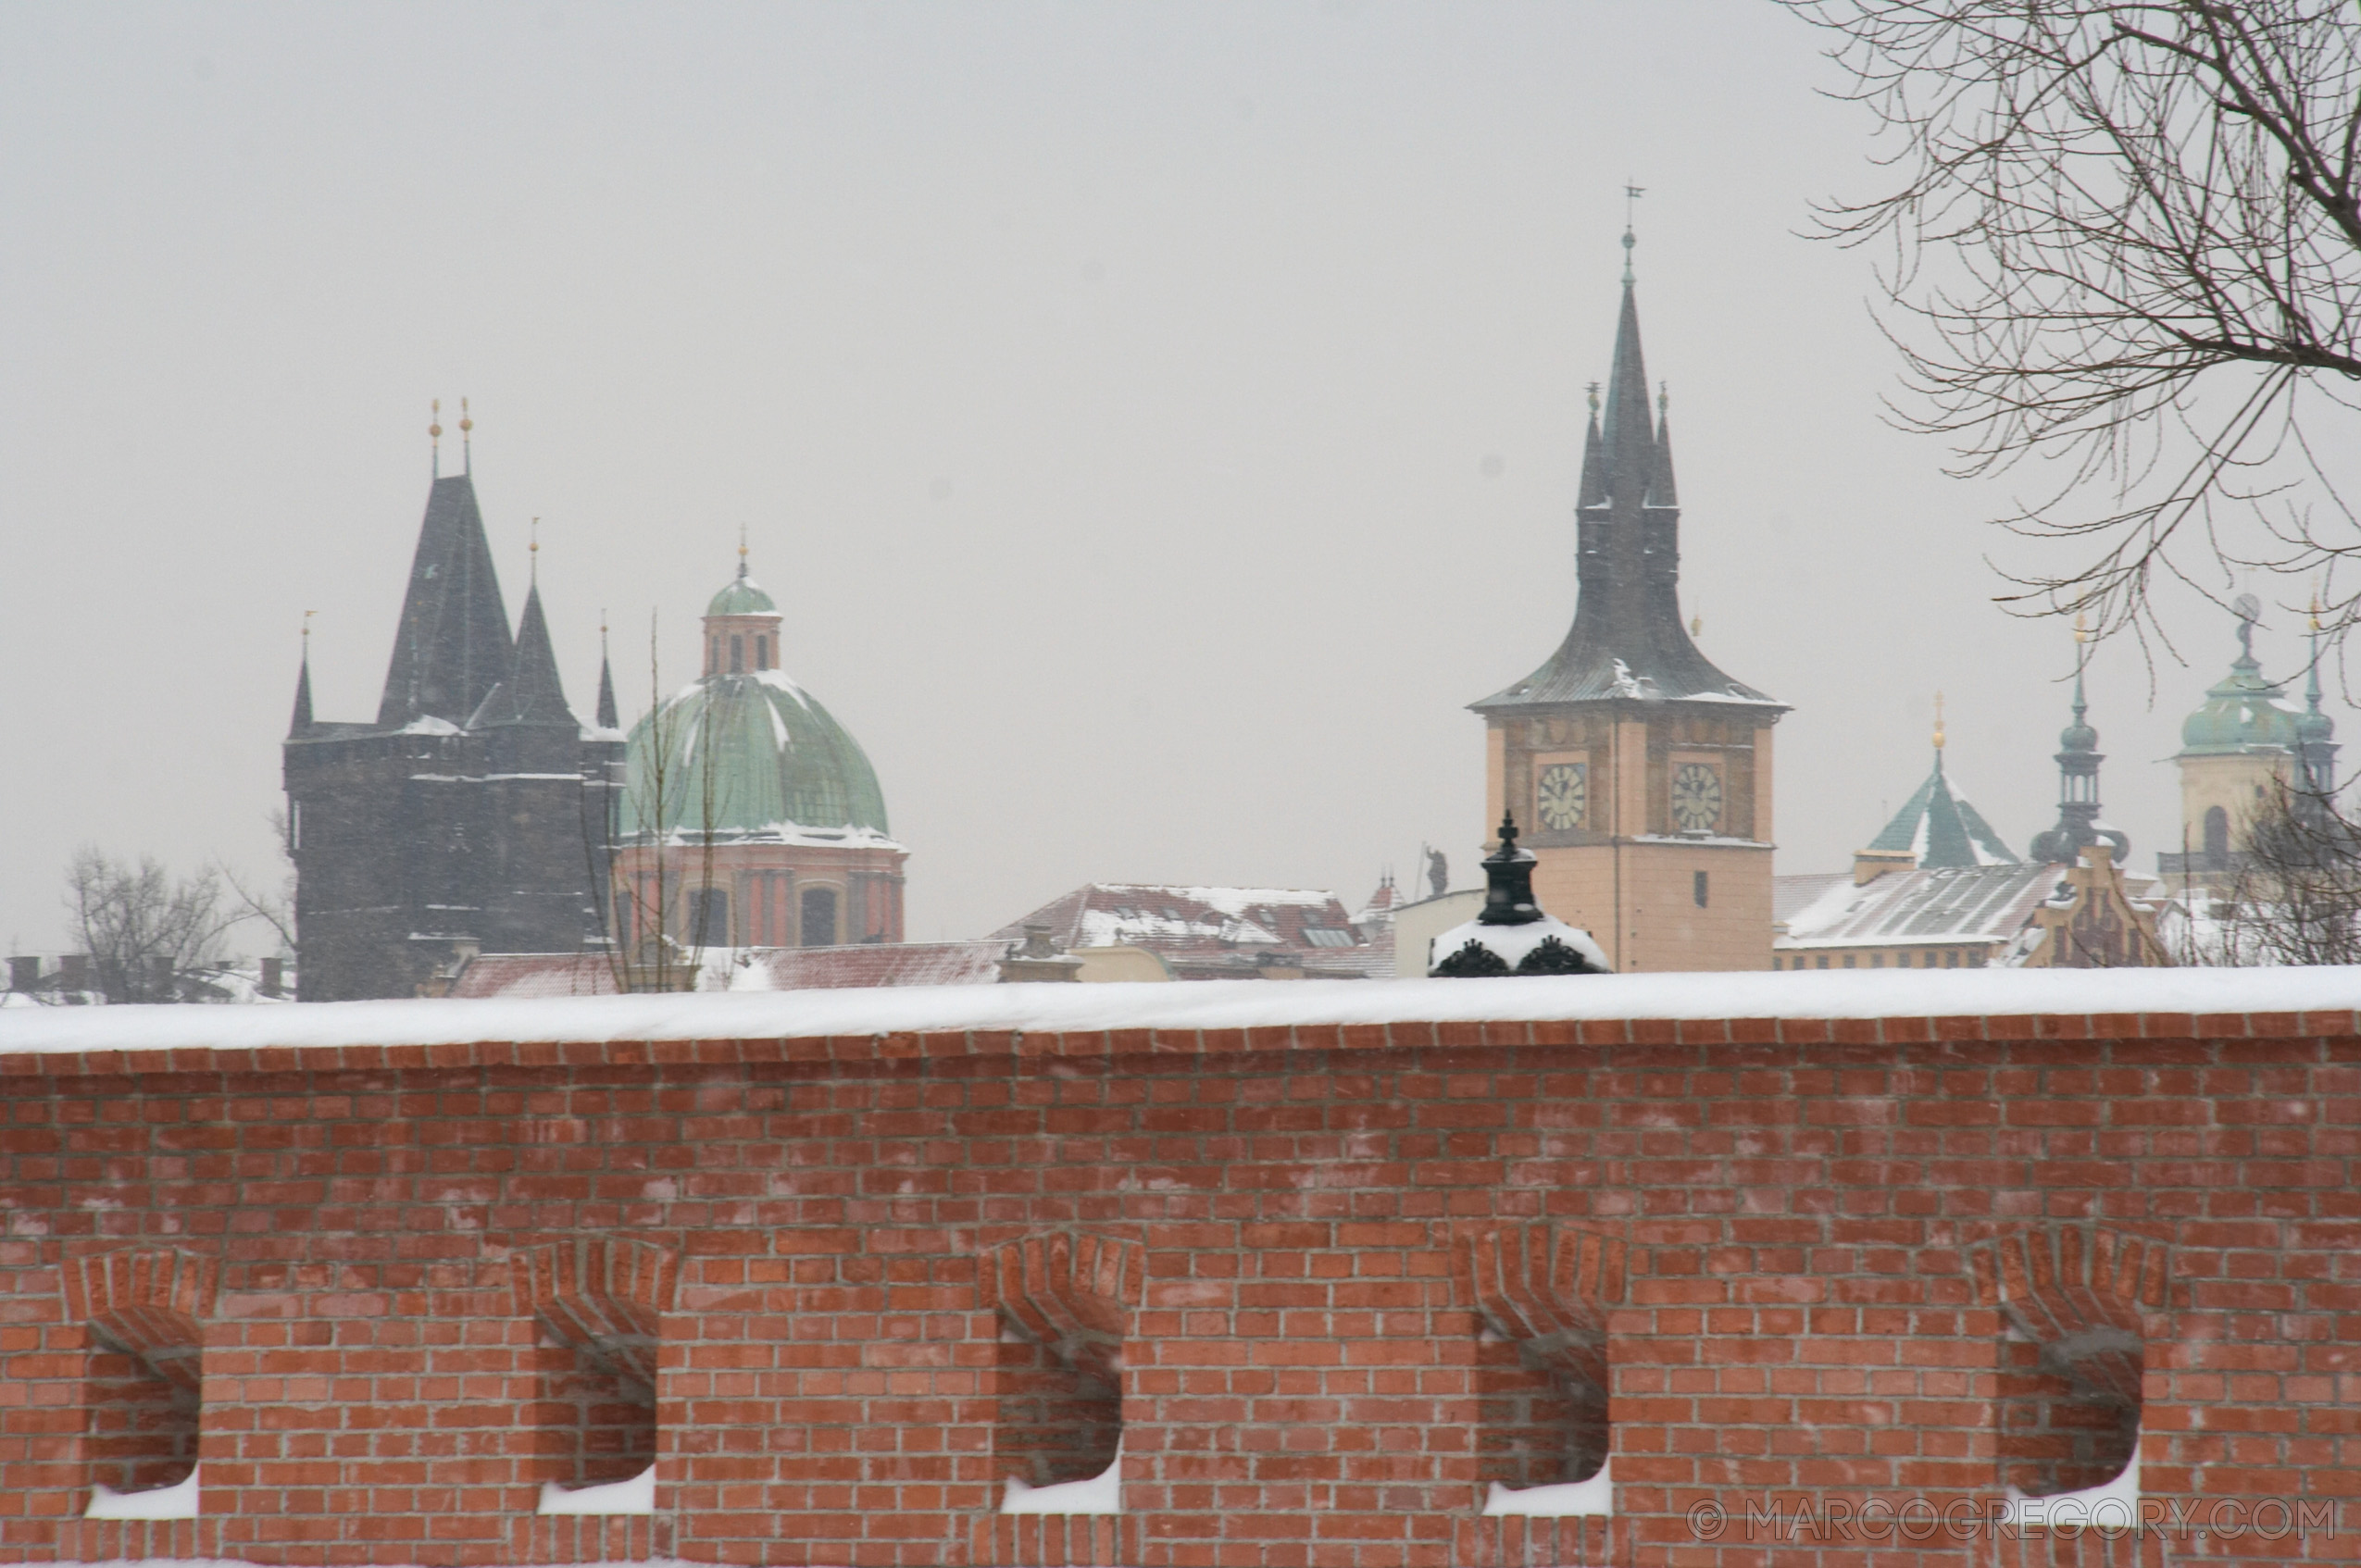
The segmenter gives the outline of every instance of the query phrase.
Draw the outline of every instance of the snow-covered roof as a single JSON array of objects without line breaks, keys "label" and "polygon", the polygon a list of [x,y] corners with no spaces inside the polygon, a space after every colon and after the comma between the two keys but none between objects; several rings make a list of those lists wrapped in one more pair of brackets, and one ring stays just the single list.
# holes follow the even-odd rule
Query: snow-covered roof
[{"label": "snow-covered roof", "polygon": [[1804,878],[1774,877],[1774,904],[1780,905],[1780,884],[1809,881],[1809,897],[1795,900],[1781,916],[1788,929],[1773,942],[1776,947],[1951,942],[1996,942],[2014,936],[2065,874],[2055,865],[2020,864],[1889,872],[1857,887],[1849,875]]},{"label": "snow-covered roof", "polygon": [[1945,774],[1943,750],[1936,750],[1931,773],[1868,847],[1881,852],[1910,851],[1920,868],[1958,867],[2015,865],[2018,860],[1964,796],[1954,791]]},{"label": "snow-covered roof", "polygon": [[[1007,941],[989,940],[929,943],[876,943],[815,948],[708,948],[702,952],[698,991],[748,991],[986,984],[996,983]],[[453,985],[451,996],[466,1000],[611,996],[618,994],[614,962],[605,954],[481,954],[469,960]]]},{"label": "snow-covered roof", "polygon": [[1461,980],[1240,982],[1175,985],[1027,984],[467,1002],[444,1000],[313,1003],[267,1008],[149,1006],[0,1011],[0,1057],[45,1052],[690,1040],[776,1039],[972,1032],[1185,1031],[1497,1022],[1737,1020],[2167,1015],[2166,1029],[2191,1029],[2190,1015],[2282,1014],[2284,1029],[2350,1035],[2361,1012],[2361,966],[2290,969],[1963,969],[1650,974]]},{"label": "snow-covered roof", "polygon": [[1124,945],[1143,947],[1168,959],[1250,968],[1256,961],[1304,962],[1322,969],[1374,974],[1392,968],[1392,947],[1370,941],[1330,890],[1150,884],[1088,884],[991,933],[998,940],[1018,940],[1030,925],[1047,926],[1053,941],[1068,949]]}]

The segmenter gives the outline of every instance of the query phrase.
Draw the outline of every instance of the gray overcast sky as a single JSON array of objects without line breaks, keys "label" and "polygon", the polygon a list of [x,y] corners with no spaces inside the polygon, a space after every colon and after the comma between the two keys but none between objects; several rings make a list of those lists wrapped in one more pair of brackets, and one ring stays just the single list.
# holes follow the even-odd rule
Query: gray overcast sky
[{"label": "gray overcast sky", "polygon": [[[693,673],[694,620],[748,529],[756,574],[786,610],[785,663],[866,745],[908,846],[913,939],[977,935],[1089,878],[1330,886],[1353,901],[1432,840],[1468,882],[1481,837],[1481,724],[1463,705],[1531,669],[1554,648],[1573,608],[1572,521],[1583,385],[1607,367],[1627,175],[1639,182],[1641,300],[1651,373],[1669,380],[1684,513],[1684,597],[1718,665],[1795,706],[1777,734],[1780,870],[1839,869],[1925,774],[1931,692],[1949,694],[1952,773],[2016,849],[2051,820],[2069,633],[2004,615],[1984,554],[2041,559],[1980,524],[2004,495],[1941,478],[1942,448],[1879,423],[1896,362],[1867,314],[1868,259],[1797,238],[1814,196],[1875,190],[1862,111],[1815,95],[1836,80],[1807,28],[1747,0],[1398,4],[89,6],[17,2],[0,14],[0,667],[6,675],[0,936],[31,952],[61,946],[60,871],[76,843],[269,873],[280,753],[306,609],[322,718],[372,716],[426,491],[428,398],[474,399],[478,480],[514,622],[537,513],[544,597],[577,712],[593,698],[600,609],[611,614],[628,718],[646,705],[648,616],[660,611],[667,685]],[[2176,725],[2226,663],[2231,639],[2202,619],[2153,708],[2135,649],[2103,649],[2092,683],[2108,806],[2144,869],[2176,834]],[[2284,616],[2261,643],[2280,669],[2296,662]]]}]

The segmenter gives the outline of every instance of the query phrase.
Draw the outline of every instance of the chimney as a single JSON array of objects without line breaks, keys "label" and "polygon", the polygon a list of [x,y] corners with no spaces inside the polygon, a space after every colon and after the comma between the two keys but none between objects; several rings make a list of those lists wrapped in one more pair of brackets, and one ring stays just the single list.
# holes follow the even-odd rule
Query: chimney
[{"label": "chimney", "polygon": [[60,956],[58,978],[59,989],[70,991],[83,991],[91,989],[90,960],[87,954],[66,954]]},{"label": "chimney", "polygon": [[1905,871],[1917,868],[1915,853],[1909,850],[1887,851],[1863,848],[1855,852],[1853,870],[1855,884],[1858,886],[1866,885],[1890,871]]},{"label": "chimney", "polygon": [[283,994],[283,960],[277,957],[266,957],[260,960],[260,990],[263,995],[275,998]]},{"label": "chimney", "polygon": [[9,989],[13,991],[30,992],[39,988],[41,961],[37,954],[9,957]]}]

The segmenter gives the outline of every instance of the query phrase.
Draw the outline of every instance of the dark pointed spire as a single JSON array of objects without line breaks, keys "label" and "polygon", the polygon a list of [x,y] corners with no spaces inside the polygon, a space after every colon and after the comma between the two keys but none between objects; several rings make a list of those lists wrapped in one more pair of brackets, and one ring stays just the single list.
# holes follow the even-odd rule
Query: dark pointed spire
[{"label": "dark pointed spire", "polygon": [[1627,266],[1612,364],[1608,380],[1603,428],[1603,442],[1606,462],[1606,488],[1609,498],[1619,504],[1641,502],[1655,466],[1655,437],[1649,413],[1645,367],[1637,313],[1635,288]]},{"label": "dark pointed spire", "polygon": [[536,583],[530,589],[516,639],[512,676],[494,689],[469,722],[470,728],[502,725],[523,725],[580,728],[566,702]]},{"label": "dark pointed spire", "polygon": [[1646,505],[1659,507],[1676,507],[1678,502],[1671,452],[1668,415],[1668,390],[1660,382],[1657,403],[1658,415],[1653,463],[1645,500]]},{"label": "dark pointed spire", "polygon": [[289,739],[306,738],[314,728],[314,711],[308,666],[308,621],[312,612],[306,611],[303,632],[301,659],[298,684],[294,703]]},{"label": "dark pointed spire", "polygon": [[1678,596],[1680,514],[1673,481],[1668,421],[1653,417],[1629,255],[1636,241],[1626,230],[1627,262],[1610,372],[1602,410],[1594,386],[1577,511],[1577,605],[1572,626],[1554,656],[1531,676],[1472,705],[1480,712],[1525,705],[1614,700],[1690,699],[1777,705],[1766,694],[1730,679],[1700,652],[1682,623]]},{"label": "dark pointed spire", "polygon": [[436,479],[431,491],[377,720],[381,728],[399,728],[426,716],[463,725],[508,671],[512,648],[503,603],[470,476],[464,474]]},{"label": "dark pointed spire", "polygon": [[1580,480],[1577,505],[1583,508],[1604,505],[1608,499],[1604,449],[1600,419],[1600,383],[1593,380],[1586,388],[1589,411]]},{"label": "dark pointed spire", "polygon": [[619,720],[607,647],[607,628],[603,616],[601,628],[601,668],[595,716],[596,727],[610,731],[619,728]]},{"label": "dark pointed spire", "polygon": [[2302,776],[2298,805],[2313,820],[2324,819],[2337,789],[2335,756],[2339,748],[2333,740],[2334,723],[2322,710],[2322,692],[2319,676],[2321,628],[2317,597],[2309,616],[2309,652],[2305,691],[2306,712],[2296,720],[2300,767]]}]

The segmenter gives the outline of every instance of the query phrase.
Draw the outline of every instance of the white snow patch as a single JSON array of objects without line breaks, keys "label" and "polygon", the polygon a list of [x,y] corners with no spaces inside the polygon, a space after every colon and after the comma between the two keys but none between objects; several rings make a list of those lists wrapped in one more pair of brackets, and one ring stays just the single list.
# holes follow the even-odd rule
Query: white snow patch
[{"label": "white snow patch", "polygon": [[653,1464],[626,1480],[569,1489],[553,1482],[543,1485],[536,1512],[543,1514],[651,1514],[655,1512],[655,1468]]},{"label": "white snow patch", "polygon": [[1605,952],[1587,931],[1568,925],[1545,915],[1542,919],[1519,925],[1485,925],[1474,919],[1439,934],[1430,944],[1428,969],[1473,940],[1495,953],[1512,968],[1551,937],[1576,952],[1601,972],[1612,968]]},{"label": "white snow patch", "polygon": [[152,1005],[0,1011],[0,1053],[464,1044],[493,1040],[579,1042],[800,1038],[936,1031],[1195,1030],[1404,1023],[1761,1019],[2361,1012],[2361,965],[2294,968],[1846,970],[1630,974],[1466,980],[1222,981],[1146,986],[952,986],[489,1000],[401,1000],[309,1003],[255,1009]]},{"label": "white snow patch", "polygon": [[2122,1471],[2114,1479],[2095,1487],[2042,1497],[2028,1497],[2012,1486],[2007,1488],[2004,1523],[2025,1527],[2072,1529],[2092,1527],[2110,1532],[2130,1531],[2139,1524],[2141,1492],[2137,1434],[2130,1457]]},{"label": "white snow patch", "polygon": [[1093,1477],[1034,1487],[1015,1475],[1007,1478],[1006,1494],[1000,1512],[1006,1514],[1114,1514],[1122,1512],[1120,1504],[1121,1445],[1119,1441],[1114,1461],[1106,1470]]},{"label": "white snow patch", "polygon": [[121,1493],[103,1484],[95,1485],[83,1517],[98,1519],[160,1520],[199,1517],[201,1466],[194,1466],[183,1481],[173,1486]]},{"label": "white snow patch", "polygon": [[1610,1459],[1591,1477],[1583,1481],[1512,1489],[1500,1483],[1491,1483],[1481,1515],[1485,1516],[1519,1515],[1555,1517],[1578,1516],[1605,1516],[1613,1514],[1613,1493]]}]

